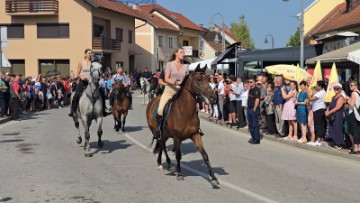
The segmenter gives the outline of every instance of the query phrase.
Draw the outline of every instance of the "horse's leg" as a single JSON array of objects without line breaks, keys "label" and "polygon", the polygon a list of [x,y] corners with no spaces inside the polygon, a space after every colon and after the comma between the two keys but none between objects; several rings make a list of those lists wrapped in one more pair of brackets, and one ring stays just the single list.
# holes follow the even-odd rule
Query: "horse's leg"
[{"label": "horse's leg", "polygon": [[115,126],[114,127],[116,132],[118,132],[120,128],[121,122],[120,124],[119,119],[120,113],[118,112],[116,112],[114,116]]},{"label": "horse's leg", "polygon": [[162,144],[163,142],[161,138],[160,140],[157,140],[156,143],[156,147],[159,147],[158,152],[158,156],[157,160],[158,166],[157,170],[159,171],[163,171],[162,160],[162,159],[163,144]]},{"label": "horse's leg", "polygon": [[163,149],[166,157],[166,161],[168,165],[168,170],[172,172],[174,171],[174,168],[169,157],[167,152],[166,143],[168,139],[167,137],[162,139],[164,139],[164,147]]},{"label": "horse's leg", "polygon": [[118,127],[117,130],[118,128],[117,133],[121,127],[122,129],[122,124],[121,117],[122,119],[122,115],[119,111],[118,116],[117,123],[118,125]]},{"label": "horse's leg", "polygon": [[84,150],[86,150],[85,155],[85,157],[90,157],[93,155],[90,152],[90,146],[89,139],[90,141],[89,126],[89,122],[87,116],[83,116],[82,119],[81,118],[84,127],[85,141],[84,146]]},{"label": "horse's leg", "polygon": [[125,124],[128,111],[127,113],[126,111],[123,115],[122,124],[122,132],[125,132]]},{"label": "horse's leg", "polygon": [[210,177],[211,177],[211,184],[215,186],[215,185],[219,185],[219,182],[217,178],[215,177],[214,172],[209,160],[208,155],[205,150],[203,144],[202,139],[200,134],[196,134],[192,136],[192,140],[201,154],[208,168]]},{"label": "horse's leg", "polygon": [[82,140],[81,133],[80,135],[79,123],[78,118],[75,114],[73,117],[73,118],[75,125],[76,129],[77,127],[78,132],[78,136],[76,140],[77,143],[80,144],[81,144]]},{"label": "horse's leg", "polygon": [[117,118],[116,113],[113,113],[114,125],[114,129],[116,129],[117,122],[116,124],[116,122]]},{"label": "horse's leg", "polygon": [[174,142],[176,154],[177,168],[177,180],[184,180],[183,173],[182,175],[180,162],[181,158],[181,152],[180,148],[181,142],[180,140],[174,138]]},{"label": "horse's leg", "polygon": [[99,148],[103,148],[104,144],[102,140],[101,139],[103,132],[102,127],[103,117],[98,117],[96,121],[97,123],[97,127],[98,131],[97,129],[98,141],[98,146]]}]

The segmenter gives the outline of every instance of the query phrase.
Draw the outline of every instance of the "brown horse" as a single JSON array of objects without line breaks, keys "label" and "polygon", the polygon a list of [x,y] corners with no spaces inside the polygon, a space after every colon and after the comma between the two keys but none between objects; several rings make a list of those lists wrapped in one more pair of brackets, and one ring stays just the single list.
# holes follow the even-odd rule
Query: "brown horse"
[{"label": "brown horse", "polygon": [[[210,86],[207,78],[204,74],[207,67],[205,66],[202,70],[199,65],[198,65],[194,73],[187,75],[184,80],[178,93],[179,96],[173,103],[169,113],[168,119],[165,124],[159,140],[156,140],[156,145],[154,151],[158,151],[158,170],[162,170],[162,162],[161,164],[162,151],[164,151],[169,168],[171,171],[172,166],[166,150],[166,142],[169,138],[173,138],[176,155],[177,165],[176,171],[177,171],[177,180],[184,180],[181,170],[180,162],[181,156],[180,146],[183,140],[191,139],[201,154],[209,170],[209,174],[211,178],[211,185],[218,185],[219,183],[212,168],[207,154],[204,148],[201,135],[199,133],[200,122],[197,111],[196,102],[196,96],[202,96],[205,100],[206,103],[213,103],[215,100],[215,95]],[[155,97],[149,104],[146,111],[146,114],[149,127],[154,135],[158,126],[157,122],[153,116],[154,107],[159,103],[160,97]],[[153,140],[150,146],[151,146],[154,140]]]},{"label": "brown horse", "polygon": [[[112,112],[115,124],[114,125],[114,129],[115,129],[117,133],[121,127],[122,128],[122,132],[125,132],[125,123],[129,108],[130,108],[130,102],[129,98],[126,93],[125,87],[121,81],[116,81],[113,87],[114,96],[114,100],[112,110]],[[122,122],[121,120],[122,117]]]}]

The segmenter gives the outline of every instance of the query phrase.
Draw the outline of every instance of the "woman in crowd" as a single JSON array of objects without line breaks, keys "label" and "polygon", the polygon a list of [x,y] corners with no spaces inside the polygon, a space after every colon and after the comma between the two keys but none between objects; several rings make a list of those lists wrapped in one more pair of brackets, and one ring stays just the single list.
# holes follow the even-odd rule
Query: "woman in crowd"
[{"label": "woman in crowd", "polygon": [[266,86],[266,95],[264,99],[265,109],[265,116],[267,127],[267,132],[266,134],[274,135],[277,132],[275,122],[275,115],[273,99],[274,95],[274,84],[272,83],[267,83]]},{"label": "woman in crowd", "polygon": [[341,149],[344,144],[344,136],[342,131],[343,121],[344,102],[345,102],[344,98],[342,95],[342,85],[338,83],[337,83],[333,85],[333,87],[335,94],[327,110],[326,112],[325,110],[325,115],[328,119],[329,127],[328,134],[329,134],[328,138],[331,138],[335,143],[334,148]]},{"label": "woman in crowd", "polygon": [[325,115],[326,106],[324,101],[325,97],[325,91],[324,89],[325,85],[324,81],[317,81],[316,90],[318,91],[314,94],[311,94],[310,90],[307,87],[307,93],[309,101],[312,101],[312,108],[314,120],[315,134],[317,139],[313,146],[321,146],[321,142],[324,140],[326,132],[326,128]]},{"label": "woman in crowd", "polygon": [[297,94],[297,84],[295,81],[291,81],[289,85],[290,85],[290,89],[288,93],[286,93],[286,89],[284,86],[282,89],[282,96],[286,101],[284,105],[282,114],[281,118],[282,120],[286,120],[288,123],[289,128],[289,132],[288,136],[283,139],[297,140],[296,141],[298,140],[297,131],[296,113],[295,106],[295,102]]},{"label": "woman in crowd", "polygon": [[307,133],[308,116],[308,112],[307,105],[308,101],[307,97],[306,86],[307,85],[305,81],[301,81],[303,82],[300,82],[300,92],[297,98],[297,101],[295,102],[297,114],[297,123],[300,125],[301,129],[301,138],[297,141],[300,143],[307,143],[306,133]]},{"label": "woman in crowd", "polygon": [[[307,144],[310,145],[314,146],[315,145],[315,141],[316,137],[315,135],[314,118],[312,108],[312,104],[314,103],[309,101],[307,102],[308,116],[308,123],[307,123],[310,134],[311,135],[310,140]],[[312,86],[311,91],[313,94],[317,93],[317,91],[315,87],[313,87]]]},{"label": "woman in crowd", "polygon": [[350,122],[351,134],[353,135],[354,143],[353,150],[348,153],[353,154],[360,154],[360,116],[358,111],[357,111],[360,105],[360,98],[359,83],[357,80],[353,80],[350,84],[350,90],[352,91],[351,96],[352,97],[346,97],[346,102],[349,106],[349,118]]},{"label": "woman in crowd", "polygon": [[216,98],[215,102],[212,106],[212,119],[214,120],[218,120],[219,116],[218,98],[218,94],[216,92],[218,88],[218,81],[216,77],[215,77],[211,80],[213,80],[213,86],[211,86],[216,96]]}]

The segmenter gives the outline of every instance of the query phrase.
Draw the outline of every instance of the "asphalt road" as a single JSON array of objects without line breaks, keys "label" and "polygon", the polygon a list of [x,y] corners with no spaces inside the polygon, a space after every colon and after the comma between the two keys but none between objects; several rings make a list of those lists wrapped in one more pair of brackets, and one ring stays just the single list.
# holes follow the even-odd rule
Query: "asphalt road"
[{"label": "asphalt road", "polygon": [[[90,129],[93,157],[89,158],[84,157],[83,143],[79,145],[75,142],[77,132],[71,119],[67,116],[68,108],[39,112],[20,122],[13,121],[0,125],[0,202],[147,202],[205,202],[209,203],[216,202],[359,202],[360,174],[360,162],[297,148],[264,139],[260,145],[248,145],[249,134],[229,130],[205,121],[201,122],[202,129],[205,134],[203,138],[205,147],[220,183],[219,187],[213,188],[209,181],[206,167],[200,154],[191,142],[187,141],[182,144],[184,181],[177,181],[174,173],[165,170],[161,172],[157,171],[156,156],[144,149],[151,143],[151,135],[146,123],[145,114],[146,105],[142,104],[142,97],[134,95],[134,110],[130,111],[126,126],[127,133],[117,133],[112,129],[113,123],[112,117],[106,117],[103,126],[104,132],[103,139],[106,146],[98,150],[95,124]],[[170,139],[168,143],[169,148],[173,145]],[[174,154],[169,156],[174,160]]]}]

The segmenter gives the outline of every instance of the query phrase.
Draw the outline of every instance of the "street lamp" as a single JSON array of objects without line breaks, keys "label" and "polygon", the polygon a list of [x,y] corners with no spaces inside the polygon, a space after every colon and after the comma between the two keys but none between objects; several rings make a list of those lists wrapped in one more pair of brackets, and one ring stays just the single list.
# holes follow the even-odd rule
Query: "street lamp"
[{"label": "street lamp", "polygon": [[[301,42],[300,47],[300,67],[303,68],[304,68],[304,0],[301,0],[301,8],[300,25],[300,44]],[[290,0],[281,0],[284,2],[288,2]]]},{"label": "street lamp", "polygon": [[[225,26],[224,22],[224,18],[222,14],[220,13],[215,13],[212,17],[212,19],[210,23],[209,28],[210,31],[214,31],[215,29],[214,17],[216,16],[220,16],[222,20],[222,28],[219,29],[221,29],[222,39],[222,53],[224,53],[225,49],[225,39],[224,28],[225,30],[224,26]],[[219,38],[217,34],[216,35],[214,41],[215,43],[219,43]],[[224,68],[222,64],[222,75],[224,72]]]},{"label": "street lamp", "polygon": [[271,37],[272,47],[273,50],[274,48],[274,39],[273,35],[269,34],[265,36],[264,44],[265,43],[266,44],[270,42],[268,40],[267,37]]}]

